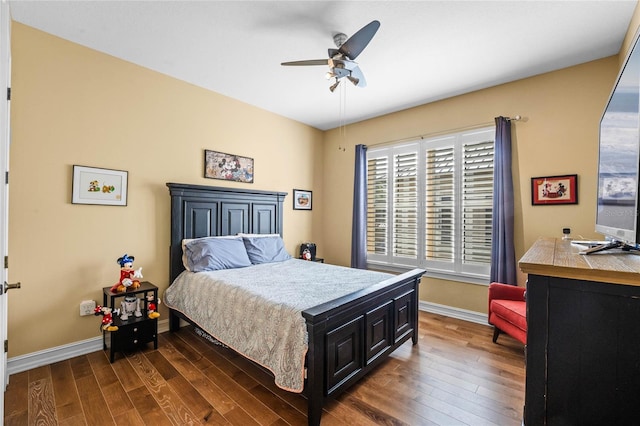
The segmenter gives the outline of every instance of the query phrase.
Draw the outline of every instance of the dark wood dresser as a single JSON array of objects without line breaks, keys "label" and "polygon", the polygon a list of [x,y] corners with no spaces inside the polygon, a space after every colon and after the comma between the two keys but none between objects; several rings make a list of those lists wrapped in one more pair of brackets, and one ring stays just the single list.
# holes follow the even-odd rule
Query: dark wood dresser
[{"label": "dark wood dresser", "polygon": [[519,264],[522,271],[528,274],[527,289],[527,310],[528,328],[526,356],[526,387],[524,420],[526,425],[607,425],[638,424],[640,412],[640,255],[618,250],[581,255],[579,247],[561,239],[540,238],[522,258]]}]

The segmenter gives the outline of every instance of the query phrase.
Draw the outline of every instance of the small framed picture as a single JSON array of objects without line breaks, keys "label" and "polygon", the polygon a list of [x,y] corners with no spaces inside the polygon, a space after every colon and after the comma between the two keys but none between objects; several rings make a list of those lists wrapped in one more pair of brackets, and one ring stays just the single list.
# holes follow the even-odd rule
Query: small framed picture
[{"label": "small framed picture", "polygon": [[296,189],[293,189],[293,210],[312,210],[312,191]]},{"label": "small framed picture", "polygon": [[83,204],[125,206],[127,205],[128,171],[125,171],[73,165],[72,204]]},{"label": "small framed picture", "polygon": [[578,179],[576,174],[571,175],[538,177],[531,178],[532,205],[546,205],[569,204],[578,204]]}]

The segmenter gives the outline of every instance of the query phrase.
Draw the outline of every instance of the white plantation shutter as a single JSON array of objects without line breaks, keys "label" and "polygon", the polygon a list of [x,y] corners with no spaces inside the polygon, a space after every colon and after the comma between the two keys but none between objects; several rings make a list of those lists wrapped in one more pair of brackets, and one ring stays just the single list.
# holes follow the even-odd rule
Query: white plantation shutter
[{"label": "white plantation shutter", "polygon": [[387,244],[388,202],[388,166],[389,162],[387,156],[379,156],[367,159],[367,254],[387,255]]},{"label": "white plantation shutter", "polygon": [[392,253],[394,257],[405,257],[415,259],[417,258],[417,245],[418,237],[417,233],[418,223],[418,180],[417,171],[418,155],[417,151],[395,154],[393,158],[393,233],[393,249]]},{"label": "white plantation shutter", "polygon": [[430,276],[486,284],[490,270],[493,187],[493,164],[495,131],[494,127],[405,143],[401,145],[369,148],[367,153],[368,174],[367,262],[372,265],[401,269],[414,265],[424,267]]},{"label": "white plantation shutter", "polygon": [[427,149],[425,157],[426,169],[425,200],[425,259],[449,262],[454,262],[454,241],[455,231],[454,226],[455,190],[454,171],[455,171],[453,146],[431,149]]},{"label": "white plantation shutter", "polygon": [[493,187],[493,169],[494,147],[493,140],[480,142],[463,145],[463,195],[462,216],[462,262],[472,264],[485,264],[490,263],[491,255],[491,250]]}]

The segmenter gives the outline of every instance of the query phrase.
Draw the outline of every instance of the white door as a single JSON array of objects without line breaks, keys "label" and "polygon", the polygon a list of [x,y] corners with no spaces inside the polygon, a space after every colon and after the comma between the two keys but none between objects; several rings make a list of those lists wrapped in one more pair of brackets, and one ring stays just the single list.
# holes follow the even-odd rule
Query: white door
[{"label": "white door", "polygon": [[8,182],[9,146],[10,142],[9,123],[10,113],[8,95],[8,89],[10,85],[10,20],[9,7],[7,2],[1,0],[0,5],[0,258],[2,273],[0,280],[0,348],[1,357],[0,362],[0,380],[2,380],[2,396],[0,400],[0,423],[4,424],[4,392],[8,382],[7,369],[7,354],[5,350],[5,343],[7,339],[7,306],[6,285],[8,273],[4,259],[6,259],[8,246]]}]

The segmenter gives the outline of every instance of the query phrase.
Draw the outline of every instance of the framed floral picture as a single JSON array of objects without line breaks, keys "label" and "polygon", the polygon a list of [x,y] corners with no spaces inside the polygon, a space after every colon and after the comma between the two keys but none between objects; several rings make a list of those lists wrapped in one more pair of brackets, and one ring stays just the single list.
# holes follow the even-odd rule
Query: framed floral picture
[{"label": "framed floral picture", "polygon": [[578,204],[578,178],[576,174],[571,175],[538,177],[531,178],[532,205],[546,205],[569,204]]},{"label": "framed floral picture", "polygon": [[102,205],[123,206],[127,206],[128,172],[126,171],[107,169],[74,165],[73,170],[72,197],[72,204],[87,204]]},{"label": "framed floral picture", "polygon": [[293,210],[312,210],[312,191],[296,189],[293,189]]}]

